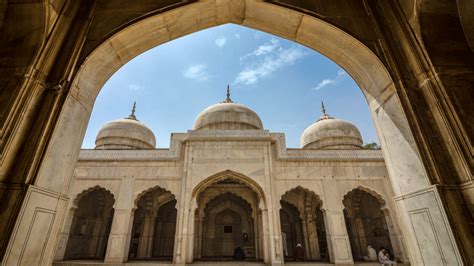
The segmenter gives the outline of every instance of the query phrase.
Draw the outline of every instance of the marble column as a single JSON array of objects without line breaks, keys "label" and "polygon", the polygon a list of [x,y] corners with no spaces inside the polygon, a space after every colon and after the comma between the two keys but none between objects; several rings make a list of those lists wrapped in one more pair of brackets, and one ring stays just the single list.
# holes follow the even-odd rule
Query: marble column
[{"label": "marble column", "polygon": [[107,263],[118,263],[127,261],[130,242],[130,237],[133,221],[133,197],[134,177],[123,177],[120,187],[119,193],[115,195],[116,199],[114,206],[114,214],[110,233],[106,250],[105,261]]},{"label": "marble column", "polygon": [[153,241],[154,223],[155,218],[153,214],[150,210],[146,210],[146,212],[143,223],[142,228],[140,235],[137,254],[137,258],[143,259],[144,258],[149,258],[150,256],[150,246],[152,245],[149,243]]},{"label": "marble column", "polygon": [[309,250],[308,257],[310,259],[319,259],[320,257],[320,250],[317,231],[316,222],[315,216],[307,213],[305,216],[306,231],[307,235],[307,241],[308,239],[307,245]]},{"label": "marble column", "polygon": [[333,255],[331,259],[331,263],[342,264],[353,264],[353,260],[349,238],[345,223],[342,208],[338,210],[334,209],[330,210],[331,209],[326,210],[326,215],[328,223],[328,236],[330,240],[332,247]]}]

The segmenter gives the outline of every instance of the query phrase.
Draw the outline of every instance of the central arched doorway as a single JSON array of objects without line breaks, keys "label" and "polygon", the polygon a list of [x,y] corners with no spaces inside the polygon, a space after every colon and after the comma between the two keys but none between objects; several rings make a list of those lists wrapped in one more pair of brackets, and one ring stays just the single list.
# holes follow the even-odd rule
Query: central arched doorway
[{"label": "central arched doorway", "polygon": [[198,193],[197,198],[197,208],[195,212],[195,227],[194,258],[198,260],[234,260],[243,259],[240,255],[242,251],[246,260],[258,260],[263,259],[262,249],[262,214],[259,208],[259,197],[255,191],[249,186],[237,178],[229,175],[222,178],[207,186]]}]

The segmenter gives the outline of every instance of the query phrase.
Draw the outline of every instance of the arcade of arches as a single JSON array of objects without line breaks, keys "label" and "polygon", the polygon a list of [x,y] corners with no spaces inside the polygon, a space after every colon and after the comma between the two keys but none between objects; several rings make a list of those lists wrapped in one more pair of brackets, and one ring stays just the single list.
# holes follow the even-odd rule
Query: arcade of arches
[{"label": "arcade of arches", "polygon": [[[474,261],[474,195],[472,146],[474,127],[472,86],[474,82],[473,5],[466,0],[433,0],[275,1],[240,0],[232,1],[129,1],[126,6],[103,0],[77,1],[37,1],[1,1],[0,6],[0,127],[0,249],[4,265],[50,265],[55,261],[88,257],[111,262],[146,259],[170,259],[172,228],[176,224],[171,260],[177,264],[191,263],[196,259],[226,256],[231,248],[241,244],[250,258],[278,265],[294,258],[293,244],[302,242],[306,260],[328,260],[335,263],[350,263],[363,257],[363,244],[390,246],[396,258],[414,265],[472,265]],[[306,134],[304,140],[308,145],[295,150],[286,149],[283,135],[266,131],[258,119],[236,119],[203,126],[207,132],[195,128],[187,133],[174,134],[168,150],[79,150],[96,95],[109,77],[132,58],[153,47],[182,36],[225,23],[235,23],[271,33],[305,45],[330,58],[352,76],[366,96],[382,146],[382,151],[346,150],[359,140],[352,134],[350,143],[336,143],[337,150],[318,148],[318,143],[340,139],[338,135],[322,142],[315,131]],[[202,202],[212,191],[202,186],[196,194],[193,189],[210,177],[229,177],[233,182],[211,183],[214,187],[244,185],[252,190],[258,201],[228,191]],[[138,142],[154,148],[154,138],[137,123],[131,122],[147,138]],[[111,147],[133,147],[132,139],[124,136],[120,143],[109,143]],[[298,206],[292,193],[307,195],[305,209]],[[222,241],[222,250],[209,245],[209,237]],[[201,122],[212,121],[215,117],[208,114]],[[75,242],[87,244],[88,248],[77,248]],[[168,192],[175,198],[165,202]],[[148,191],[157,186],[164,190]],[[242,232],[247,240],[237,237]],[[106,190],[89,189],[98,186]]]}]

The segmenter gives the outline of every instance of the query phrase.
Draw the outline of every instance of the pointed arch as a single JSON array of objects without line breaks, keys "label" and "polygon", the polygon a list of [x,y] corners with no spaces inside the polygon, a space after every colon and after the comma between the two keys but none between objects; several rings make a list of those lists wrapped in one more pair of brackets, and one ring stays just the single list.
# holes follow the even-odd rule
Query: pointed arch
[{"label": "pointed arch", "polygon": [[[159,190],[163,192],[164,193],[169,193],[171,196],[169,201],[172,200],[176,200],[176,196],[169,190],[159,185],[155,185],[157,186],[150,187],[146,189],[143,190],[137,194],[134,200],[133,210],[137,208],[137,205],[141,198],[147,194],[156,190]],[[165,201],[164,205],[166,203]]]},{"label": "pointed arch", "polygon": [[95,186],[85,189],[79,193],[75,195],[73,202],[72,200],[73,208],[77,208],[79,201],[85,196],[94,191],[101,190],[102,190],[112,195],[112,197],[114,201],[113,207],[114,207],[116,202],[115,195],[108,189],[104,187],[99,185],[95,185]]},{"label": "pointed arch", "polygon": [[[282,200],[286,197],[290,196],[293,193],[298,193],[296,192],[301,191],[305,192],[306,196],[310,196],[315,198],[313,199],[316,199],[318,205],[316,207],[322,210],[324,210],[323,207],[323,202],[320,196],[315,192],[307,188],[303,187],[300,185],[297,186],[288,190],[283,194],[281,195],[280,200]],[[290,202],[287,202],[293,205],[295,205]]]},{"label": "pointed arch", "polygon": [[382,210],[386,209],[386,202],[383,196],[375,190],[368,187],[366,186],[360,185],[346,192],[343,197],[343,201],[353,192],[359,190],[367,193],[374,197],[380,204],[380,206]]},{"label": "pointed arch", "polygon": [[192,193],[192,198],[197,198],[201,192],[205,190],[208,187],[219,182],[224,180],[229,179],[248,186],[251,190],[255,192],[258,197],[259,201],[266,206],[266,204],[264,192],[260,185],[256,181],[249,177],[244,175],[230,170],[226,170],[219,173],[213,175],[205,179],[196,185]]}]

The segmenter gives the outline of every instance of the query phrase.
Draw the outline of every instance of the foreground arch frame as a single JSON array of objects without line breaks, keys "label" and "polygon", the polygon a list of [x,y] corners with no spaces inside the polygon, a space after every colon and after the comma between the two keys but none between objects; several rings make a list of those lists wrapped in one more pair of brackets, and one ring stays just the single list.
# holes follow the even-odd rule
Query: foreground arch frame
[{"label": "foreground arch frame", "polygon": [[[390,75],[378,58],[367,48],[353,37],[333,26],[316,18],[288,9],[253,0],[245,1],[204,1],[177,8],[171,11],[136,22],[108,39],[93,52],[83,64],[74,81],[46,152],[45,160],[40,167],[38,175],[38,186],[57,191],[64,191],[71,177],[96,96],[107,79],[117,70],[135,56],[153,47],[182,36],[207,28],[226,23],[233,23],[268,32],[305,45],[327,56],[346,70],[358,84],[367,98],[381,142],[395,197],[410,259],[413,264],[428,264],[442,260],[450,264],[462,264],[460,256],[442,204],[436,188],[431,185],[421,159]],[[40,204],[27,196],[20,214],[21,219],[16,224],[4,261],[14,263],[18,260],[18,255],[12,250],[19,250],[25,239],[19,232],[26,230],[34,222],[33,211]],[[47,262],[53,252],[58,228],[53,227],[46,239],[45,257]],[[418,243],[425,242],[430,243],[438,243],[431,249],[420,249]],[[61,217],[50,222],[60,223]],[[64,168],[56,169],[59,162]]]}]

